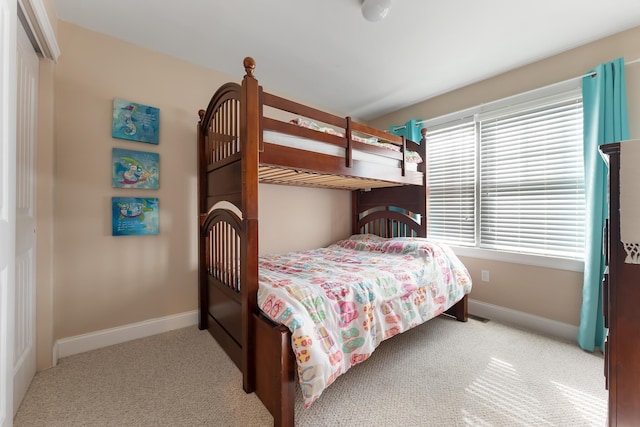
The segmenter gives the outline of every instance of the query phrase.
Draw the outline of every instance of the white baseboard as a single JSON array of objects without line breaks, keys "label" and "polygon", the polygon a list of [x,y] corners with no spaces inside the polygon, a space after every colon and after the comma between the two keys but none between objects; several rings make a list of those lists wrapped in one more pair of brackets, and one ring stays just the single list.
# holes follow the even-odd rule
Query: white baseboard
[{"label": "white baseboard", "polygon": [[577,340],[578,332],[579,328],[576,326],[515,310],[471,299],[468,299],[468,313],[481,317],[494,320],[526,329],[572,341]]},{"label": "white baseboard", "polygon": [[54,367],[57,363],[57,359],[112,345],[161,333],[194,325],[198,323],[198,310],[157,318],[113,328],[61,339],[56,341],[53,351],[54,357]]},{"label": "white baseboard", "polygon": [[[61,358],[157,334],[198,324],[198,310],[188,312],[152,319],[136,323],[57,340],[53,349],[53,366]],[[569,340],[576,340],[578,335],[578,327],[538,316],[475,300],[469,298],[468,305],[468,310],[470,314],[490,319],[546,334]]]}]

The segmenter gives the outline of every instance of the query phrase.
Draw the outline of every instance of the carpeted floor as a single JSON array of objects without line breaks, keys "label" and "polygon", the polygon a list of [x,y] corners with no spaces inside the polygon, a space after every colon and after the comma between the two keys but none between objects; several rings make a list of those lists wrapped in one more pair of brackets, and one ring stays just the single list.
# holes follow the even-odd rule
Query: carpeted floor
[{"label": "carpeted floor", "polygon": [[[464,323],[441,316],[422,326],[384,342],[369,360],[353,368],[337,379],[309,409],[304,409],[299,394],[296,406],[296,426],[606,426],[607,394],[604,388],[602,356],[583,352],[577,345],[505,326],[494,321],[486,323],[474,320]],[[195,326],[61,359],[57,367],[37,374],[14,420],[14,426],[271,426],[272,419],[257,397],[242,391],[240,373],[209,334]]]}]

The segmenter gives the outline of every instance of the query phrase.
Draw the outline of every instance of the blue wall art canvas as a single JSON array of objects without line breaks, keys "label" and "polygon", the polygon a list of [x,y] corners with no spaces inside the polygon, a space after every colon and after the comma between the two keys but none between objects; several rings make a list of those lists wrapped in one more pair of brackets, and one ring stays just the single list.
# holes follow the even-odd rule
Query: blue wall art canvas
[{"label": "blue wall art canvas", "polygon": [[158,133],[159,129],[159,114],[160,110],[157,108],[127,101],[121,99],[115,98],[113,102],[113,118],[112,137],[122,139],[154,144],[159,144],[159,139]]},{"label": "blue wall art canvas", "polygon": [[142,198],[120,197],[112,197],[112,236],[143,235],[158,234],[159,230],[158,219],[158,198]]},{"label": "blue wall art canvas", "polygon": [[112,153],[112,186],[116,188],[159,189],[159,153],[129,150],[117,148],[113,148]]}]

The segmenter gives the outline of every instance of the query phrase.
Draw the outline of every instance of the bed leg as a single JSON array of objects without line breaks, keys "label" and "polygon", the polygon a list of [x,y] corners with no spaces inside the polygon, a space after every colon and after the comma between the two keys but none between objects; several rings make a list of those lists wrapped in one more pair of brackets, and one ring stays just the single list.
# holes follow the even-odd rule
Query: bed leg
[{"label": "bed leg", "polygon": [[198,327],[200,330],[204,330],[208,329],[208,290],[204,284],[206,284],[206,279],[205,273],[201,272],[199,282],[199,312]]},{"label": "bed leg", "polygon": [[[200,330],[204,330],[208,329],[209,292],[208,291],[208,269],[205,264],[206,255],[207,251],[206,250],[208,242],[208,238],[206,238],[201,234],[199,237],[198,286],[198,298],[199,312],[198,327]],[[203,216],[200,216],[199,226],[202,226]]]},{"label": "bed leg", "polygon": [[292,411],[291,413],[274,415],[274,427],[294,427],[294,416],[291,415]]},{"label": "bed leg", "polygon": [[454,317],[459,321],[464,322],[468,321],[468,295],[466,295],[448,310],[445,313]]}]

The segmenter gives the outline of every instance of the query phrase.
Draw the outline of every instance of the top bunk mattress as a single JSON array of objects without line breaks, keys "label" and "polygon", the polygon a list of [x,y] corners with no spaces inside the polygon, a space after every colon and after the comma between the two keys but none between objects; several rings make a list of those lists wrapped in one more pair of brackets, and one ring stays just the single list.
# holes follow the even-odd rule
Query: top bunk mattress
[{"label": "top bunk mattress", "polygon": [[[350,190],[379,188],[406,185],[408,183],[397,181],[399,172],[402,167],[401,148],[397,145],[380,141],[376,138],[367,138],[352,134],[353,141],[358,143],[362,146],[366,145],[374,147],[374,153],[365,149],[352,148],[351,157],[355,163],[366,164],[369,171],[369,177],[365,178],[351,175],[351,170],[345,169],[344,174],[327,174],[306,169],[307,163],[297,161],[300,167],[284,167],[277,165],[260,163],[259,178],[262,183],[291,185]],[[343,162],[345,158],[345,148],[331,143],[308,137],[265,129],[262,133],[262,138],[265,143],[290,149],[330,156]],[[404,170],[416,177],[419,172],[419,165],[423,160],[418,152],[407,150],[405,157]],[[289,122],[298,126],[314,130],[311,134],[324,133],[344,138],[344,134],[339,133],[330,128],[321,128],[312,122],[297,119]],[[294,155],[299,159],[300,152]]]},{"label": "top bunk mattress", "polygon": [[[319,141],[290,135],[273,131],[265,130],[263,133],[263,141],[278,145],[324,154],[335,156],[344,157],[344,148],[331,144]],[[354,160],[359,160],[377,164],[384,166],[397,168],[401,168],[401,161],[387,157],[366,152],[360,150],[354,149],[352,155]],[[415,162],[406,161],[405,165],[405,169],[409,171],[417,171],[418,161],[414,156]]]}]

